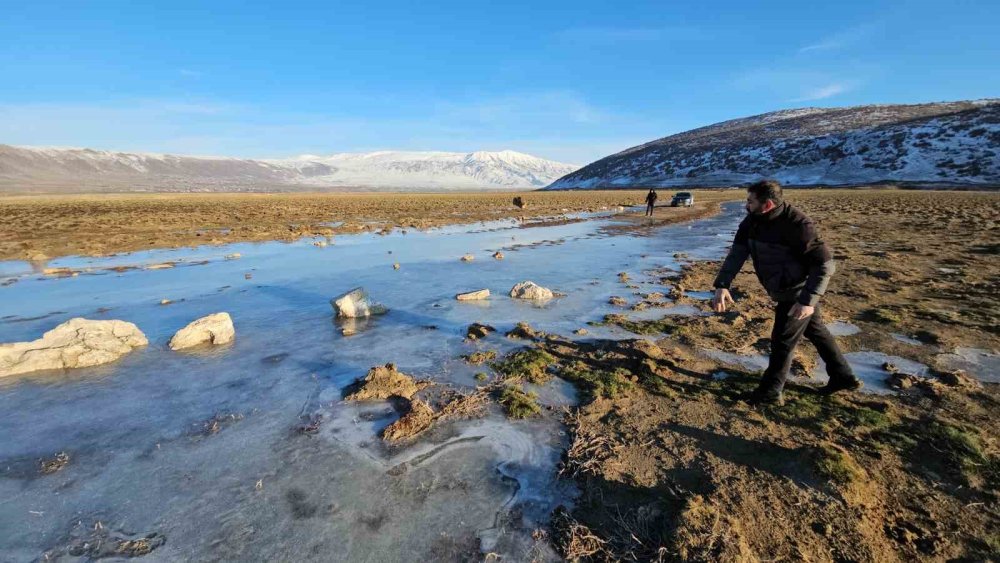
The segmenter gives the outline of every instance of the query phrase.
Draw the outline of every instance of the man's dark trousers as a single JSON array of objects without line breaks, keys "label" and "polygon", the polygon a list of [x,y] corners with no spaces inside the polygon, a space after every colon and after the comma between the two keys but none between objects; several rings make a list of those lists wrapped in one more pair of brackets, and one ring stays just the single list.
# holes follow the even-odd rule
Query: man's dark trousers
[{"label": "man's dark trousers", "polygon": [[853,381],[855,378],[846,360],[837,346],[833,336],[822,321],[819,304],[815,306],[813,314],[805,319],[795,320],[788,316],[795,302],[778,302],[775,311],[775,318],[771,336],[771,352],[768,366],[761,381],[759,389],[768,393],[776,393],[782,390],[788,375],[796,346],[803,336],[813,343],[826,366],[831,382],[844,381]]}]

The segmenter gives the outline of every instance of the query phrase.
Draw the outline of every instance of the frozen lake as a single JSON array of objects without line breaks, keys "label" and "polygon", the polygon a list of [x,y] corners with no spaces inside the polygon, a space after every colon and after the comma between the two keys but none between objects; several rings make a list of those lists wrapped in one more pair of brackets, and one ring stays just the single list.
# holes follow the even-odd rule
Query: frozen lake
[{"label": "frozen lake", "polygon": [[[296,560],[379,561],[456,560],[471,552],[497,552],[507,560],[554,559],[556,554],[530,536],[557,505],[573,503],[573,484],[557,478],[557,466],[566,438],[556,416],[537,421],[508,421],[499,416],[445,424],[406,448],[383,447],[377,433],[397,416],[383,403],[345,404],[340,389],[373,366],[392,362],[412,376],[472,389],[479,366],[469,366],[458,356],[480,349],[511,350],[524,344],[501,336],[519,321],[565,336],[618,309],[606,303],[611,295],[634,297],[616,277],[625,270],[643,293],[657,289],[643,271],[677,265],[673,253],[684,252],[691,259],[717,259],[728,245],[744,210],[735,202],[716,218],[658,229],[648,236],[608,235],[609,218],[552,226],[521,228],[513,221],[385,235],[340,236],[321,249],[308,240],[155,251],[103,258],[66,258],[46,265],[83,271],[76,277],[40,276],[28,263],[0,262],[0,343],[33,339],[71,317],[135,322],[151,342],[114,364],[64,373],[44,373],[0,379],[0,560],[86,560],[95,543],[150,536],[155,548],[144,560]],[[237,330],[236,343],[207,352],[175,353],[165,347],[173,332],[195,319],[218,311],[230,312]],[[344,337],[328,300],[361,285],[391,312],[357,325],[358,334]],[[509,299],[506,292],[527,279],[566,295],[541,305]],[[472,322],[489,323],[500,331],[478,343],[463,342],[465,328]],[[60,472],[42,476],[38,461],[67,451],[72,461]],[[321,431],[311,436],[294,432],[304,416],[324,415]],[[572,393],[555,382],[541,397],[555,406],[572,399]],[[486,302],[456,302],[454,294],[488,287],[494,295]],[[175,262],[171,269],[112,271],[109,267]],[[591,337],[636,337],[618,329],[587,327]],[[218,419],[220,431],[206,434],[206,422]],[[490,257],[497,249],[507,256],[501,262]]]}]

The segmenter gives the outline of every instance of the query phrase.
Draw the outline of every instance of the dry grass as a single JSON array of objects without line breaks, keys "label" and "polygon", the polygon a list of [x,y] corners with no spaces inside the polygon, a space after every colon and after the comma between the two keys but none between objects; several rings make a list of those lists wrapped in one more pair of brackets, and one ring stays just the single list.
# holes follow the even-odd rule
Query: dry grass
[{"label": "dry grass", "polygon": [[[374,193],[360,194],[152,194],[51,196],[0,196],[0,259],[44,259],[67,255],[99,255],[156,248],[271,240],[294,240],[304,236],[331,236],[341,233],[380,232],[390,228],[419,229],[508,218],[539,219],[571,212],[594,211],[642,203],[644,191],[614,191],[424,194]],[[732,198],[732,192],[705,192],[704,201]],[[689,212],[679,209],[657,210],[662,218]],[[512,204],[514,196],[521,196],[528,205],[520,210]]]}]

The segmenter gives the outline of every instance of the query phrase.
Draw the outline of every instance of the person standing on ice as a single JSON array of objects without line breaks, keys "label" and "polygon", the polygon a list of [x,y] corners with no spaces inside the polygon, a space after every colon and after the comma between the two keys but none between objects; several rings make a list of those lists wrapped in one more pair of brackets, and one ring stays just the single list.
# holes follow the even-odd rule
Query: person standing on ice
[{"label": "person standing on ice", "polygon": [[647,206],[645,216],[652,216],[653,212],[654,204],[658,197],[657,193],[651,188],[648,193],[645,199]]},{"label": "person standing on ice", "polygon": [[740,398],[751,404],[783,404],[782,393],[796,346],[803,336],[813,343],[826,366],[830,379],[818,392],[827,395],[840,391],[860,389],[863,384],[854,374],[832,336],[820,318],[819,300],[826,290],[835,268],[831,253],[810,218],[784,201],[780,183],[766,179],[748,186],[746,203],[747,217],[740,223],[731,248],[713,285],[716,289],[712,304],[716,312],[725,312],[727,305],[733,303],[729,288],[747,258],[751,258],[759,281],[776,304],[769,363],[757,388]]}]

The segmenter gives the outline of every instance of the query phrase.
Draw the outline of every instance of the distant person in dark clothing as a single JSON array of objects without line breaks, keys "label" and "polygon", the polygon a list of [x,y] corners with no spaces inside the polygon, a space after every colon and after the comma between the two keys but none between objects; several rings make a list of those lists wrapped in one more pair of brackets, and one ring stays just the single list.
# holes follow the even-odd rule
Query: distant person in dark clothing
[{"label": "distant person in dark clothing", "polygon": [[654,207],[656,201],[658,196],[656,192],[652,189],[650,189],[645,199],[647,206],[645,216],[652,216]]},{"label": "distant person in dark clothing", "polygon": [[774,181],[761,181],[749,186],[746,205],[748,215],[740,224],[732,246],[714,283],[715,295],[712,303],[715,312],[724,312],[733,301],[728,289],[748,257],[752,258],[758,280],[776,303],[769,364],[757,389],[743,396],[744,400],[752,404],[772,403],[783,404],[782,393],[796,346],[803,336],[813,343],[826,366],[830,380],[820,391],[824,395],[840,391],[861,389],[863,383],[857,379],[821,318],[819,302],[835,269],[831,253],[819,235],[811,219],[783,201],[781,185]]}]

